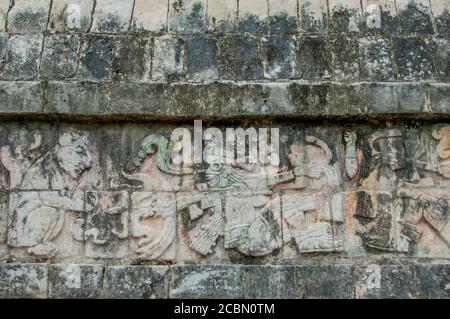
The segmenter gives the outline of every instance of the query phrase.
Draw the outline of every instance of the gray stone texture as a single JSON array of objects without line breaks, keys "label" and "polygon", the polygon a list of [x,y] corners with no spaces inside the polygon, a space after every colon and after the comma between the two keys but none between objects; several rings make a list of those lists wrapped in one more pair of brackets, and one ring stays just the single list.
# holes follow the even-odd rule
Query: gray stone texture
[{"label": "gray stone texture", "polygon": [[78,78],[82,79],[94,81],[109,80],[111,77],[111,69],[114,43],[111,37],[99,35],[85,35],[82,41],[78,74]]},{"label": "gray stone texture", "polygon": [[78,53],[80,45],[79,38],[75,35],[51,35],[44,38],[44,45],[41,63],[41,76],[44,78],[59,79],[75,77],[78,63]]},{"label": "gray stone texture", "polygon": [[7,45],[6,64],[3,74],[3,78],[9,80],[32,80],[37,78],[39,69],[40,59],[40,54],[42,46],[42,36],[38,35],[17,35],[10,38]]},{"label": "gray stone texture", "polygon": [[51,0],[15,0],[13,5],[8,14],[8,30],[13,33],[38,33],[46,30],[49,15]]},{"label": "gray stone texture", "polygon": [[0,278],[2,282],[0,289],[0,298],[12,299],[13,298],[47,298],[47,265],[43,264],[0,264]]}]

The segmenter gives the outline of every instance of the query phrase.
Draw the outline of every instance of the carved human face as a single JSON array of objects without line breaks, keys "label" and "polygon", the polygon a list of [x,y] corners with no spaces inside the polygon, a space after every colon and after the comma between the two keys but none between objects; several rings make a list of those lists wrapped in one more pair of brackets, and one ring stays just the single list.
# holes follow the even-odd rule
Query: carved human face
[{"label": "carved human face", "polygon": [[87,140],[83,137],[76,133],[65,133],[60,137],[59,141],[59,145],[56,154],[59,164],[62,170],[70,176],[75,179],[80,178],[83,173],[88,170],[92,167],[92,159],[90,151],[88,145]]},{"label": "carved human face", "polygon": [[403,144],[403,140],[400,138],[385,138],[381,144],[381,153],[382,165],[386,165],[390,167],[392,171],[399,170],[405,168],[405,153]]}]

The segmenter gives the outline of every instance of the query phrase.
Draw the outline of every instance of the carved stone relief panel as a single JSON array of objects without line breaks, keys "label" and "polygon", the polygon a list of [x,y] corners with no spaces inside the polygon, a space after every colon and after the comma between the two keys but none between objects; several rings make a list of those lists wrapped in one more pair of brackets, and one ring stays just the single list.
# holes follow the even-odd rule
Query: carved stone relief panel
[{"label": "carved stone relief panel", "polygon": [[176,218],[176,202],[175,195],[170,193],[138,192],[131,193],[131,228],[132,236],[131,249],[132,253],[137,259],[150,260],[171,260],[175,258],[175,244],[177,235]]}]

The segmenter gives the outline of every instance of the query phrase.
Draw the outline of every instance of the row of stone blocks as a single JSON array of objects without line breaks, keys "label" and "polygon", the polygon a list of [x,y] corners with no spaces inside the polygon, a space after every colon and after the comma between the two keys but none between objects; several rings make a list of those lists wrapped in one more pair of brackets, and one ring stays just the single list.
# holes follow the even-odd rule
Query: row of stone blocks
[{"label": "row of stone blocks", "polygon": [[168,35],[153,37],[141,34],[115,36],[86,34],[12,35],[0,32],[0,67],[2,80],[51,80],[58,79],[88,81],[125,81],[129,80],[150,81],[183,81],[196,82],[225,80],[242,81],[247,80],[312,79],[346,81],[368,80],[373,81],[450,81],[450,43],[447,37],[404,37],[377,35],[364,37],[333,35],[314,36],[276,35],[261,38],[246,34],[221,36],[207,35],[176,36]]},{"label": "row of stone blocks", "polygon": [[437,264],[408,262],[393,264],[333,264],[311,265],[219,265],[135,266],[128,265],[114,266],[68,264],[0,264],[0,298],[142,298],[319,298],[450,298],[450,267],[448,263]]},{"label": "row of stone blocks", "polygon": [[33,33],[47,31],[87,31],[105,33],[120,33],[131,31],[194,33],[210,31],[219,32],[284,33],[306,32],[323,33],[329,30],[333,32],[350,32],[379,31],[411,33],[448,33],[450,21],[450,2],[446,0],[407,0],[403,1],[385,0],[271,0],[125,0],[84,0],[80,1],[66,0],[14,0],[1,0],[0,9],[3,15],[3,22],[0,28],[13,33]]},{"label": "row of stone blocks", "polygon": [[61,81],[17,81],[0,81],[0,112],[5,116],[19,116],[32,115],[34,119],[103,119],[134,120],[175,119],[208,119],[212,118],[227,119],[248,117],[257,118],[283,118],[287,116],[297,118],[325,116],[336,116],[342,119],[349,118],[390,118],[407,117],[412,114],[420,114],[421,118],[438,118],[443,121],[447,118],[450,110],[450,85],[446,83],[356,83],[346,84],[335,82],[318,82],[312,83],[297,81],[278,83],[262,83],[250,82],[242,83],[220,82],[205,84],[173,83],[156,83],[133,81],[106,83],[69,82]]}]

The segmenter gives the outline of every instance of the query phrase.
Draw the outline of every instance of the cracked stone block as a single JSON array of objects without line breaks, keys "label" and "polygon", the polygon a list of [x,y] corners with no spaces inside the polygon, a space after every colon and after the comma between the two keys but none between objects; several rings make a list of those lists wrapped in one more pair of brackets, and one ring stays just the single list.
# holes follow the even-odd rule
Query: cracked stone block
[{"label": "cracked stone block", "polygon": [[218,43],[219,51],[219,72],[221,79],[232,80],[245,80],[258,79],[262,78],[262,63],[259,51],[259,45],[258,40],[254,37],[246,35],[230,35],[219,39]]},{"label": "cracked stone block", "polygon": [[154,51],[153,64],[152,77],[156,80],[167,80],[171,81],[179,79],[184,75],[185,48],[185,41],[179,38],[164,36],[166,37],[154,38]]},{"label": "cracked stone block", "polygon": [[415,267],[412,265],[381,265],[381,298],[388,299],[416,299],[419,295],[418,290],[416,286],[416,280]]},{"label": "cracked stone block", "polygon": [[436,64],[436,69],[438,73],[438,78],[443,81],[448,82],[450,81],[450,40],[443,38],[434,38],[434,44],[436,48],[435,58]]},{"label": "cracked stone block", "polygon": [[6,30],[8,19],[8,13],[10,5],[10,0],[0,0],[0,31],[2,31]]},{"label": "cracked stone block", "polygon": [[131,250],[133,257],[142,260],[173,260],[175,257],[175,251],[177,235],[176,218],[176,202],[174,194],[170,193],[134,192],[131,196],[131,231],[132,233]]},{"label": "cracked stone block", "polygon": [[0,297],[8,299],[19,298],[47,298],[47,264],[0,264],[0,279],[2,283],[0,287]]},{"label": "cracked stone block", "polygon": [[91,191],[86,193],[86,217],[83,224],[84,229],[85,252],[88,257],[99,258],[114,258],[118,259],[127,257],[129,253],[129,235],[128,222],[129,214],[128,205],[129,197],[127,192],[123,191],[121,192]]},{"label": "cracked stone block", "polygon": [[368,112],[387,113],[398,112],[410,112],[413,110],[418,113],[423,107],[423,99],[424,93],[420,85],[416,83],[409,84],[393,83],[370,83],[367,98]]},{"label": "cracked stone block", "polygon": [[425,298],[434,299],[450,299],[450,268],[448,264],[415,264],[418,280],[418,285],[421,296]]},{"label": "cracked stone block", "polygon": [[366,31],[375,31],[396,32],[398,24],[397,17],[397,12],[394,0],[362,0],[363,20],[363,24]]},{"label": "cracked stone block", "polygon": [[42,35],[17,35],[10,38],[7,46],[6,63],[3,75],[4,79],[11,80],[31,80],[37,78],[39,67],[39,61],[42,44]]},{"label": "cracked stone block", "polygon": [[132,29],[135,31],[141,31],[162,32],[166,30],[167,23],[168,5],[168,1],[154,0],[136,0],[135,2],[132,21]]},{"label": "cracked stone block", "polygon": [[169,0],[169,30],[173,32],[184,33],[192,33],[201,32],[205,30],[206,24],[206,0]]},{"label": "cracked stone block", "polygon": [[433,14],[435,18],[435,21],[437,32],[441,34],[446,34],[450,33],[450,0],[430,0],[431,7]]},{"label": "cracked stone block", "polygon": [[240,32],[261,33],[267,33],[269,25],[268,24],[269,21],[268,16],[268,5],[267,0],[247,0],[245,1],[239,1],[239,14],[238,29]]},{"label": "cracked stone block", "polygon": [[14,5],[10,10],[8,17],[8,28],[11,33],[39,33],[46,30],[49,14],[51,0],[15,0]]},{"label": "cracked stone block", "polygon": [[352,298],[354,295],[354,279],[352,273],[351,265],[317,265],[311,266],[302,266],[296,267],[295,272],[296,279],[300,284],[304,286],[305,292],[303,297],[309,299],[324,298],[339,299]]},{"label": "cracked stone block", "polygon": [[268,3],[269,9],[270,33],[292,33],[297,32],[297,0],[269,0]]},{"label": "cracked stone block", "polygon": [[88,265],[70,264],[62,265],[49,265],[48,272],[48,298],[69,299],[86,299],[97,298],[101,296],[103,281],[103,266],[99,265]]},{"label": "cracked stone block", "polygon": [[96,3],[92,26],[91,30],[94,32],[109,33],[117,33],[124,32],[128,31],[132,14],[134,1],[132,0],[97,0]]},{"label": "cracked stone block", "polygon": [[97,81],[98,80],[109,80],[111,77],[111,71],[112,59],[114,43],[111,37],[96,35],[84,35],[80,57],[78,76],[81,79]]},{"label": "cracked stone block", "polygon": [[386,81],[392,79],[393,75],[391,55],[391,51],[390,46],[386,39],[374,36],[359,39],[359,46],[362,69],[362,77],[367,80],[382,81]]},{"label": "cracked stone block", "polygon": [[111,266],[106,268],[104,283],[103,298],[128,299],[135,299],[139,298],[152,299],[156,299],[167,298],[167,280],[168,266]]},{"label": "cracked stone block", "polygon": [[42,111],[43,103],[42,96],[43,98],[43,86],[38,82],[17,82],[8,81],[4,82],[0,82],[0,98],[2,102],[0,105],[0,111],[3,113],[13,112],[11,113],[24,112],[38,112]]},{"label": "cracked stone block", "polygon": [[188,265],[182,266],[176,265],[171,268],[171,281],[169,297],[177,299],[182,298],[219,298],[224,299],[239,298],[243,298],[242,277],[242,266],[238,265]]},{"label": "cracked stone block", "polygon": [[439,112],[446,113],[450,112],[450,85],[445,83],[438,83],[434,84],[431,84],[429,89],[430,93],[430,98],[433,112]]},{"label": "cracked stone block", "polygon": [[342,80],[356,80],[359,76],[359,68],[358,43],[354,38],[346,36],[335,36],[330,40],[332,57],[333,68],[334,78]]},{"label": "cracked stone block", "polygon": [[359,32],[361,31],[362,23],[362,12],[360,0],[329,0],[330,11],[331,19],[331,31],[336,33]]},{"label": "cracked stone block", "polygon": [[397,9],[399,20],[399,25],[402,32],[406,34],[418,33],[425,34],[431,34],[434,32],[433,27],[433,18],[430,6],[429,0],[396,0]]},{"label": "cracked stone block", "polygon": [[305,287],[301,282],[297,280],[296,275],[295,266],[285,265],[262,265],[260,266],[242,266],[243,277],[242,280],[244,288],[244,298],[259,299],[271,298],[272,299],[302,299],[305,293]]},{"label": "cracked stone block", "polygon": [[75,77],[78,59],[77,54],[79,49],[80,43],[79,39],[77,35],[50,35],[44,38],[44,45],[41,62],[41,76],[45,78],[53,78],[55,79]]},{"label": "cracked stone block", "polygon": [[48,30],[62,32],[66,31],[79,32],[85,32],[89,29],[91,22],[91,17],[93,9],[94,0],[53,0],[48,28]]},{"label": "cracked stone block", "polygon": [[207,29],[211,31],[224,32],[231,32],[237,30],[237,0],[208,0],[207,15]]},{"label": "cracked stone block", "polygon": [[125,36],[115,37],[115,47],[112,68],[112,76],[114,80],[144,80],[150,78],[151,62],[151,58],[153,47],[152,41],[150,37]]},{"label": "cracked stone block", "polygon": [[39,191],[33,191],[29,192],[15,192],[10,194],[8,245],[25,251],[29,254],[44,258],[81,256],[81,244],[75,240],[80,236],[81,229],[80,218],[83,212],[84,200],[82,191],[73,192]]},{"label": "cracked stone block", "polygon": [[327,0],[304,0],[300,2],[300,9],[299,7],[301,30],[305,32],[318,33],[326,33],[328,26],[328,15]]},{"label": "cracked stone block", "polygon": [[270,78],[274,79],[279,78],[289,78],[293,76],[296,68],[296,40],[294,36],[271,36],[264,40],[262,49],[265,57],[264,62],[264,74],[265,78]]},{"label": "cracked stone block", "polygon": [[302,36],[297,38],[296,49],[296,59],[295,76],[302,78],[327,78],[331,77],[331,56],[329,51],[328,40],[326,37],[320,36]]},{"label": "cracked stone block", "polygon": [[377,299],[381,298],[381,269],[380,265],[374,264],[368,265],[357,265],[353,267],[353,275],[356,281],[355,286],[355,299]]},{"label": "cracked stone block", "polygon": [[47,98],[46,111],[58,113],[79,114],[97,114],[103,111],[106,106],[106,98],[98,84],[94,83],[72,82],[49,82],[47,89]]},{"label": "cracked stone block", "polygon": [[432,60],[432,53],[428,43],[423,39],[411,37],[413,38],[394,38],[395,61],[397,66],[398,78],[405,81],[428,80],[435,78],[435,69]]},{"label": "cracked stone block", "polygon": [[217,55],[217,48],[216,39],[202,36],[195,36],[187,39],[186,42],[186,68],[187,78],[194,81],[211,80],[218,80]]}]

